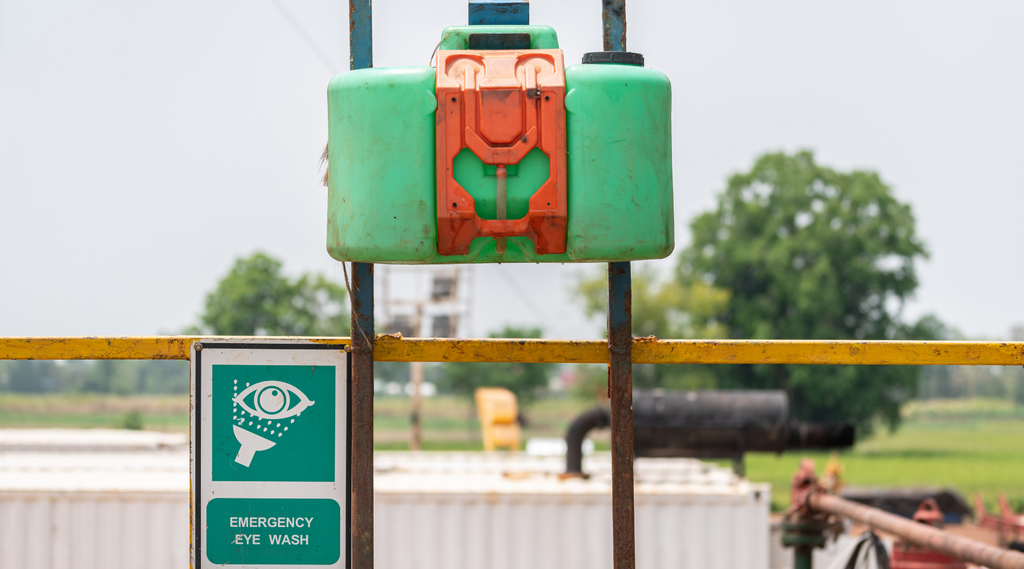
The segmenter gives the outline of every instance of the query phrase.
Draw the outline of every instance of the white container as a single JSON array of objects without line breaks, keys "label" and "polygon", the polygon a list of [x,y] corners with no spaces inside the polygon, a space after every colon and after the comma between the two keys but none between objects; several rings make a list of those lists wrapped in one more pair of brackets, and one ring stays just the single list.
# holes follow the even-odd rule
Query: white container
[{"label": "white container", "polygon": [[[561,480],[557,475],[565,469],[563,457],[531,457],[520,454],[445,453],[378,453],[375,458],[375,568],[380,569],[601,569],[612,567],[610,457],[605,453],[586,458],[583,468],[592,478]],[[769,517],[770,486],[737,479],[730,470],[691,459],[637,459],[635,470],[636,559],[638,568],[767,569],[769,565]]]},{"label": "white container", "polygon": [[140,569],[187,568],[189,561],[189,481],[187,436],[95,430],[0,430],[0,569]]},{"label": "white container", "polygon": [[165,569],[187,567],[189,562],[188,539],[188,493],[56,493],[52,492],[14,493],[2,492],[0,496],[0,568],[52,569],[73,568],[120,569]]}]

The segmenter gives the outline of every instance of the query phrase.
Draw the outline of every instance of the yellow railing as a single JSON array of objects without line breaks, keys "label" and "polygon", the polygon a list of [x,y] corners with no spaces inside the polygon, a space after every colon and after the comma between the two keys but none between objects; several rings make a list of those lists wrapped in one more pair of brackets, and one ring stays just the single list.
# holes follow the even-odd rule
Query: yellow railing
[{"label": "yellow railing", "polygon": [[[1024,365],[1024,342],[829,341],[751,340],[659,340],[651,338],[635,338],[632,361],[639,364],[749,364],[768,363],[854,365]],[[487,339],[407,339],[386,335],[377,335],[374,361],[608,363],[608,342],[601,340]],[[0,360],[118,360],[188,360],[191,342],[206,339],[228,339],[228,337],[159,336],[155,337],[16,337],[0,338]],[[348,344],[349,338],[291,338],[315,342]],[[252,337],[230,337],[241,342]]]}]

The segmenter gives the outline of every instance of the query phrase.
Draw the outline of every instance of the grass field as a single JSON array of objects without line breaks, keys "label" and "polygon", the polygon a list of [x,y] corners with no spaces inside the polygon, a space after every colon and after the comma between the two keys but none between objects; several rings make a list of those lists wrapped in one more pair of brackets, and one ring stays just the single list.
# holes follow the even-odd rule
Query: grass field
[{"label": "grass field", "polygon": [[[859,441],[856,447],[840,454],[846,484],[862,486],[936,486],[956,488],[969,499],[979,491],[991,505],[1002,491],[1014,502],[1024,501],[1024,410],[1007,401],[987,400],[914,402],[906,407],[904,424],[895,434],[881,428],[870,438]],[[145,429],[182,432],[188,429],[189,398],[178,396],[29,396],[0,393],[0,428],[91,427],[120,428],[129,412],[140,411]],[[468,400],[449,397],[425,398],[422,412],[425,450],[482,450],[475,410]],[[787,506],[790,478],[802,456],[816,459],[820,470],[829,457],[827,453],[799,453],[776,455],[750,452],[745,459],[748,478],[773,484],[773,506],[778,509]],[[594,405],[571,399],[545,399],[528,408],[524,438],[539,436],[562,437],[569,422],[580,412]],[[375,447],[381,450],[403,450],[408,448],[409,400],[402,398],[378,398],[375,402]],[[607,449],[608,432],[594,433],[597,449]]]},{"label": "grass field", "polygon": [[[840,453],[840,461],[845,469],[843,480],[845,484],[859,486],[930,486],[957,489],[973,505],[973,494],[980,492],[990,510],[995,509],[998,493],[1005,493],[1014,505],[1024,501],[1024,410],[1008,401],[975,399],[971,400],[938,400],[911,403],[903,409],[904,422],[895,434],[880,426],[871,437],[859,441],[854,448]],[[773,509],[783,509],[789,505],[789,489],[791,477],[803,457],[814,459],[820,472],[829,458],[828,453],[795,452],[778,455],[763,453],[748,453],[746,460],[747,476],[753,480],[771,483],[773,488]]]},{"label": "grass field", "polygon": [[189,396],[133,396],[127,397],[87,394],[31,395],[0,393],[0,428],[122,428],[128,414],[134,412],[141,413],[144,428],[148,430],[184,432],[189,429]]},{"label": "grass field", "polygon": [[[951,487],[959,490],[970,502],[975,493],[980,492],[992,508],[1000,492],[1005,492],[1013,503],[1024,499],[1024,421],[975,419],[938,421],[909,419],[895,434],[882,432],[859,444],[852,450],[840,453],[840,460],[845,468],[843,479],[847,484],[861,486],[928,486]],[[753,480],[769,482],[773,485],[773,508],[787,507],[790,479],[802,457],[814,458],[820,470],[828,459],[827,453],[787,453],[779,456],[754,452],[746,457],[747,475]]]}]

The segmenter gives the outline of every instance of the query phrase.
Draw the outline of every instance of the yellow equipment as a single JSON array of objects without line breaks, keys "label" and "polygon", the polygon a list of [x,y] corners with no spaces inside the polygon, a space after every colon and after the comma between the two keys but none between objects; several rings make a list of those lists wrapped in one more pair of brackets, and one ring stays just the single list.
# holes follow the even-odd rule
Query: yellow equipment
[{"label": "yellow equipment", "polygon": [[521,430],[517,421],[518,413],[518,405],[516,395],[507,389],[501,388],[484,388],[476,388],[475,395],[476,403],[483,436],[483,443],[485,451],[493,451],[500,447],[518,451],[521,447]]}]

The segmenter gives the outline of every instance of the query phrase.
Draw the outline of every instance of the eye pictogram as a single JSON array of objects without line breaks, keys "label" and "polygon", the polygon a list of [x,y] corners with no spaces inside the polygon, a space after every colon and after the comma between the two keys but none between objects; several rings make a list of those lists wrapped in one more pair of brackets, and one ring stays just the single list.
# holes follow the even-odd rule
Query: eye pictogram
[{"label": "eye pictogram", "polygon": [[269,380],[257,383],[248,387],[234,397],[233,402],[237,404],[250,414],[261,419],[270,420],[277,420],[299,415],[303,411],[314,404],[303,392],[291,385],[280,381]]}]

